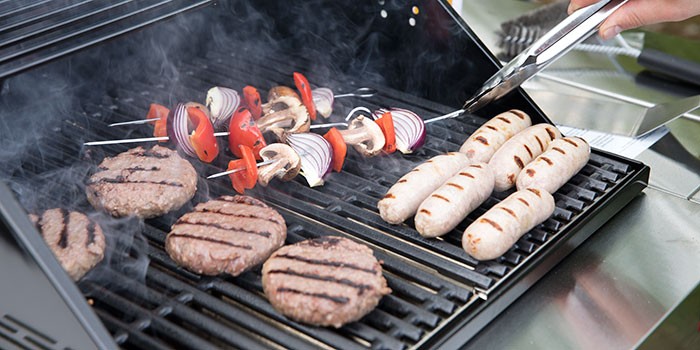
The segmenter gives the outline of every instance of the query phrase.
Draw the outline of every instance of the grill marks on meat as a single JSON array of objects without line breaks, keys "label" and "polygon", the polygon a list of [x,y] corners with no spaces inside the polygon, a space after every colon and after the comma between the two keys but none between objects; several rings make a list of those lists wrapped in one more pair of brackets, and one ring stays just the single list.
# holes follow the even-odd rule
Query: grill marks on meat
[{"label": "grill marks on meat", "polygon": [[264,291],[274,308],[288,317],[297,321],[314,325],[340,327],[344,324],[357,320],[372,310],[378,303],[382,296],[391,292],[382,274],[381,264],[374,258],[371,248],[340,237],[324,237],[283,247],[273,254],[263,265],[262,278]]},{"label": "grill marks on meat", "polygon": [[495,177],[495,183],[494,190],[500,192],[505,191],[514,186],[518,176],[534,159],[542,154],[553,141],[561,136],[560,132],[553,126],[548,124],[542,123],[527,128],[516,134],[502,145],[493,155],[489,162],[493,169]]},{"label": "grill marks on meat", "polygon": [[132,215],[143,218],[149,218],[159,216],[181,207],[194,196],[198,177],[195,170],[189,162],[179,156],[176,151],[160,146],[155,146],[150,149],[138,147],[122,153],[114,157],[107,158],[98,166],[98,171],[91,176],[87,183],[87,197],[90,203],[97,208],[103,209],[115,217],[122,217]]},{"label": "grill marks on meat", "polygon": [[464,250],[473,257],[479,260],[490,260],[500,257],[505,253],[527,232],[547,219],[554,212],[555,202],[551,194],[543,189],[535,188],[527,188],[515,192],[495,205],[465,229],[462,239],[462,245]]},{"label": "grill marks on meat", "polygon": [[176,221],[166,239],[165,248],[172,259],[182,266],[196,273],[208,275],[215,275],[226,273],[236,276],[263,261],[275,250],[281,246],[286,238],[286,225],[280,214],[260,201],[247,196],[224,196],[198,205],[191,212],[185,214]]},{"label": "grill marks on meat", "polygon": [[488,121],[478,129],[464,142],[459,151],[465,154],[473,162],[488,162],[495,152],[509,139],[519,132],[531,125],[531,121],[528,115],[521,111],[517,110],[510,110],[496,116]]},{"label": "grill marks on meat", "polygon": [[374,288],[372,285],[358,283],[346,278],[339,279],[331,276],[322,275],[314,273],[299,272],[291,269],[285,269],[283,270],[272,270],[267,273],[272,274],[281,274],[294,276],[317,280],[322,281],[331,282],[344,285],[349,286],[353,288],[358,289],[358,293],[361,294],[366,290],[370,290]]},{"label": "grill marks on meat", "polygon": [[414,220],[416,229],[423,237],[437,237],[445,234],[453,229],[471,212],[484,202],[493,191],[494,183],[493,171],[487,163],[478,163],[469,165],[461,169],[456,175],[449,179],[425,200],[421,204]]},{"label": "grill marks on meat", "polygon": [[30,215],[30,220],[34,223],[44,239],[62,266],[73,280],[77,281],[104,258],[105,242],[105,237],[99,225],[82,213],[66,210],[62,208],[53,208],[45,211],[39,215]]},{"label": "grill marks on meat", "polygon": [[283,259],[288,259],[306,263],[314,265],[322,265],[332,267],[341,267],[374,274],[374,273],[378,272],[374,269],[367,269],[350,263],[325,260],[314,259],[301,257],[288,254],[279,254],[275,256]]},{"label": "grill marks on meat", "polygon": [[516,179],[516,185],[519,190],[530,187],[534,187],[542,189],[552,193],[556,191],[585,166],[589,159],[590,155],[590,147],[583,139],[576,137],[565,137],[551,142],[548,149],[527,165],[524,170]]},{"label": "grill marks on meat", "polygon": [[463,153],[453,152],[436,156],[418,166],[406,174],[394,184],[377,204],[380,215],[383,220],[392,224],[399,224],[415,214],[422,202],[448,179],[458,173],[461,169],[470,164],[469,158]]},{"label": "grill marks on meat", "polygon": [[332,296],[324,293],[311,293],[289,288],[278,288],[276,292],[283,293],[291,293],[298,294],[306,296],[313,298],[320,298],[327,299],[335,303],[342,304],[346,304],[349,302],[349,298]]},{"label": "grill marks on meat", "polygon": [[59,236],[58,247],[62,248],[63,249],[67,248],[68,240],[68,227],[70,223],[70,216],[69,212],[62,208],[58,209],[60,210],[62,217],[62,228]]}]

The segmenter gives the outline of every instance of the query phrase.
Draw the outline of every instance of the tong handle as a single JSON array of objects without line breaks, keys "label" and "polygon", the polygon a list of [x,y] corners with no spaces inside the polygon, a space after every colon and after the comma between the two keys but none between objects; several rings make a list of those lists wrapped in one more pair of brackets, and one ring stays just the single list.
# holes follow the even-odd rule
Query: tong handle
[{"label": "tong handle", "polygon": [[576,11],[554,27],[553,29],[546,33],[539,39],[533,43],[531,47],[525,50],[527,55],[536,56],[536,63],[543,68],[551,63],[572,49],[574,45],[578,44],[587,38],[596,31],[605,19],[630,0],[608,0],[606,1],[601,1],[580,9]]}]

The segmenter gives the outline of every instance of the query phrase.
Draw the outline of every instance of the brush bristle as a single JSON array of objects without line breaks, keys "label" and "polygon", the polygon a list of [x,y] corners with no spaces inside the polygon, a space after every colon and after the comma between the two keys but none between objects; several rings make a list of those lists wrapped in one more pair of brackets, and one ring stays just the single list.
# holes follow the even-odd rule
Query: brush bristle
[{"label": "brush bristle", "polygon": [[502,23],[499,35],[501,39],[498,44],[503,50],[502,55],[507,59],[513,58],[529,46],[543,34],[551,29],[568,16],[567,11],[568,1],[564,0],[560,0],[540,7],[511,20]]}]

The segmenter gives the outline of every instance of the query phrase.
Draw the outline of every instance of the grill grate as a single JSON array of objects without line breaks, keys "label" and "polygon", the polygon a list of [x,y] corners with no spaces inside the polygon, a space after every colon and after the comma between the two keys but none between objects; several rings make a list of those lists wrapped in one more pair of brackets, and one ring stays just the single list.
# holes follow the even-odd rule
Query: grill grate
[{"label": "grill grate", "polygon": [[183,0],[124,0],[110,1],[88,0],[53,0],[31,1],[0,2],[0,78],[4,77],[106,40],[173,16],[182,12],[210,4],[212,0],[187,1]]},{"label": "grill grate", "polygon": [[[177,267],[163,250],[163,241],[174,220],[192,206],[147,222],[142,227],[143,244],[115,251],[117,264],[99,267],[95,275],[83,279],[78,285],[118,345],[124,349],[295,348],[392,349],[429,347],[458,337],[462,344],[553,265],[640,190],[630,184],[645,177],[644,166],[596,151],[585,169],[555,194],[557,207],[553,217],[524,236],[506,255],[493,262],[476,262],[461,249],[461,231],[479,215],[505,196],[495,194],[453,231],[440,239],[424,239],[414,230],[412,221],[398,227],[383,223],[376,211],[376,203],[400,176],[428,157],[454,150],[486,119],[472,116],[429,125],[427,143],[417,154],[382,156],[366,160],[351,151],[343,172],[330,174],[324,187],[308,188],[301,177],[289,183],[274,182],[270,188],[257,188],[250,193],[279,210],[288,224],[287,244],[319,236],[340,235],[368,244],[383,263],[386,278],[393,291],[366,317],[339,330],[306,326],[288,320],[273,309],[262,293],[259,268],[237,277],[202,277]],[[377,84],[366,84],[363,77],[331,77],[329,71],[349,63],[325,60],[316,50],[304,53],[316,56],[316,62],[296,54],[254,50],[214,35],[217,49],[197,58],[199,37],[185,35],[199,19],[209,27],[220,7],[196,17],[193,12],[176,31],[140,36],[130,43],[167,38],[172,32],[188,38],[162,62],[162,76],[151,66],[134,69],[147,74],[123,77],[101,70],[112,65],[98,64],[86,71],[93,81],[88,88],[75,86],[76,96],[64,104],[54,102],[62,97],[42,95],[41,104],[59,107],[57,111],[26,105],[13,115],[34,115],[36,120],[55,121],[50,114],[66,116],[58,125],[48,121],[35,136],[40,146],[9,157],[12,165],[0,168],[3,178],[35,185],[32,190],[43,194],[38,205],[46,207],[69,203],[84,211],[93,210],[86,201],[82,183],[92,166],[104,156],[118,154],[134,145],[116,145],[86,149],[81,144],[85,141],[149,136],[150,126],[108,128],[107,123],[144,118],[151,102],[172,106],[176,102],[203,101],[208,87],[220,85],[238,89],[249,84],[265,89],[277,84],[292,85],[291,72],[303,71],[312,83],[321,83],[340,93],[368,85],[380,91],[373,98],[336,100],[334,121],[353,106],[410,108],[426,119],[452,111],[449,107]],[[170,0],[101,1],[95,0],[0,0],[0,77],[212,1]],[[235,32],[249,42],[264,38],[270,20],[251,28],[264,28],[260,37],[244,31],[257,17],[246,17],[247,8],[232,4],[232,17],[219,18],[224,22],[241,19],[241,31]],[[210,181],[201,180],[195,202],[233,192],[226,177]],[[401,27],[378,19],[385,2],[371,2],[358,17],[374,22],[383,34]],[[135,46],[125,53],[144,51],[136,58],[127,58],[117,71],[129,70],[130,63],[146,64],[152,45]],[[229,160],[223,155],[213,166],[193,162],[202,176],[220,171]],[[146,252],[150,259],[144,283],[130,272]],[[431,30],[401,31],[401,38],[441,29],[421,16],[416,21]],[[389,18],[409,9],[388,1]],[[352,40],[369,43],[382,39],[370,35],[357,37],[354,29]],[[421,3],[421,14],[435,14],[435,8]],[[283,43],[294,38],[283,29],[277,33]],[[309,39],[298,25],[293,25],[295,37]],[[100,60],[114,47],[105,44],[106,51],[93,51]],[[397,73],[413,72],[410,65],[398,65]],[[22,118],[6,118],[19,127],[38,124],[22,124]],[[289,22],[295,24],[295,13],[278,13],[273,3],[271,12],[290,15]],[[90,62],[89,58],[63,61],[68,64]],[[127,55],[116,49],[115,62]],[[213,26],[215,34],[231,28]],[[331,17],[343,11],[321,11]],[[70,104],[79,97],[79,109]],[[419,67],[432,75],[432,67]],[[45,181],[53,191],[43,191]],[[173,56],[188,59],[180,63]],[[449,46],[461,47],[459,40]]]},{"label": "grill grate", "polygon": [[[455,317],[468,318],[487,303],[481,297],[496,292],[503,283],[515,280],[533,258],[568,231],[570,225],[582,220],[616,187],[634,175],[635,169],[624,163],[595,152],[583,171],[555,194],[557,208],[553,217],[526,235],[505,255],[496,261],[481,263],[467,256],[461,248],[460,232],[472,221],[505,195],[496,195],[469,216],[457,229],[440,239],[423,239],[412,227],[412,223],[394,227],[383,222],[376,211],[376,203],[391,185],[408,170],[427,157],[455,149],[486,119],[473,116],[429,125],[427,143],[416,155],[395,155],[364,159],[351,151],[343,172],[330,174],[324,187],[308,188],[302,179],[252,191],[253,195],[262,198],[281,212],[288,225],[288,243],[326,235],[342,235],[369,244],[384,263],[385,276],[394,293],[383,298],[378,308],[360,321],[337,330],[305,326],[288,320],[273,310],[262,293],[259,271],[248,272],[236,278],[197,276],[177,267],[163,250],[163,240],[176,215],[147,221],[143,234],[148,242],[147,253],[151,260],[144,284],[121,272],[107,271],[108,285],[88,278],[80,283],[80,287],[118,344],[125,349],[207,348],[313,348],[317,347],[390,349],[420,347],[444,336]],[[32,152],[27,156],[23,172],[39,174],[79,163],[80,143],[89,140],[147,136],[150,127],[108,128],[106,123],[143,118],[151,102],[170,104],[176,101],[203,100],[207,89],[215,84],[239,89],[248,83],[268,88],[278,83],[290,84],[290,73],[297,68],[273,56],[259,57],[261,64],[241,57],[256,69],[254,76],[226,63],[233,58],[220,52],[180,64],[181,77],[175,89],[155,76],[147,76],[140,82],[114,88],[102,101],[83,101],[84,117],[65,121],[59,134],[44,142],[57,152]],[[363,105],[373,108],[392,106],[410,108],[426,119],[447,112],[450,108],[379,86],[373,86],[381,92],[371,99],[338,101],[337,110],[342,111],[351,105]],[[201,185],[197,200],[233,192],[226,177]],[[217,165],[196,164],[201,174],[217,173],[226,162],[222,158]],[[88,151],[94,153],[116,154],[129,148],[123,144]],[[335,87],[337,91],[354,89],[357,84],[351,80]]]}]

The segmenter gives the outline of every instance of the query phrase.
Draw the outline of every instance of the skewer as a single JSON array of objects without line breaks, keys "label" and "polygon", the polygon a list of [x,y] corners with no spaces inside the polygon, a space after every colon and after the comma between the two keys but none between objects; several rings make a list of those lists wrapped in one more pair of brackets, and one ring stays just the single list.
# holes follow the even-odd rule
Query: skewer
[{"label": "skewer", "polygon": [[[243,167],[245,168],[240,168],[229,170],[222,172],[216,173],[207,177],[207,179],[210,179],[228,175],[231,174],[241,171],[245,170],[247,168]],[[271,160],[266,160],[259,163],[256,163],[256,167],[258,167],[269,164],[273,163],[277,160],[273,159],[269,159]]]},{"label": "skewer", "polygon": [[456,117],[462,115],[467,110],[461,109],[449,113],[444,115],[429,119],[424,121],[425,124],[431,123],[433,122]]},{"label": "skewer", "polygon": [[366,114],[371,116],[372,114],[371,110],[369,108],[361,106],[360,106],[352,109],[346,116],[345,120],[347,121],[351,119],[357,112],[365,112]]},{"label": "skewer", "polygon": [[148,118],[150,119],[136,120],[123,122],[113,123],[108,125],[108,127],[137,124],[144,124],[159,120],[162,118]]},{"label": "skewer", "polygon": [[335,95],[333,96],[336,100],[337,98],[350,97],[358,97],[365,98],[374,96],[378,91],[375,89],[370,88],[366,87],[361,87],[349,93]]},{"label": "skewer", "polygon": [[311,125],[310,128],[311,129],[328,128],[338,126],[347,127],[348,125],[348,123],[342,122],[336,122],[338,123],[333,123],[317,124]]},{"label": "skewer", "polygon": [[[378,92],[376,89],[365,87],[361,87],[349,93],[334,95],[333,98],[356,97],[365,98],[374,96]],[[108,127],[113,127],[117,126],[130,125],[146,124],[147,123],[156,121],[162,118],[148,118],[150,119],[145,119],[129,121],[113,123],[108,125]]]},{"label": "skewer", "polygon": [[99,141],[85,142],[84,145],[87,146],[112,145],[110,144],[136,143],[141,142],[162,141],[165,141],[169,140],[169,137],[165,136],[163,137],[151,137],[143,138],[127,139],[109,140]]},{"label": "skewer", "polygon": [[[169,140],[169,137],[149,137],[147,138],[123,139],[115,140],[95,141],[83,143],[86,146],[94,146],[128,143],[148,142],[155,141],[165,141]],[[441,116],[425,120],[424,123],[427,124],[438,121],[458,117],[467,111],[463,109],[460,109]],[[327,128],[337,126],[346,126],[349,124],[341,121],[336,123],[328,123],[311,125],[309,129],[314,129]],[[357,112],[361,111],[371,115],[371,111],[365,107],[356,107],[350,111],[346,117],[347,121]],[[221,137],[228,136],[230,132],[217,132],[213,134],[216,137]],[[142,121],[137,121],[142,123],[147,120]]]}]

